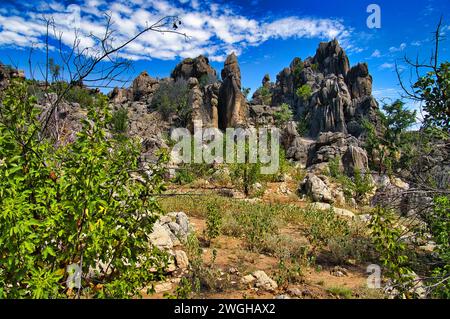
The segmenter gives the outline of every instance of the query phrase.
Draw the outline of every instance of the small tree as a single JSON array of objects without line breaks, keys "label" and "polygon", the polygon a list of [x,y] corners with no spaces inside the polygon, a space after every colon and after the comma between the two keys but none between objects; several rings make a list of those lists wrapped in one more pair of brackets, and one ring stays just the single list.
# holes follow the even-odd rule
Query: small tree
[{"label": "small tree", "polygon": [[307,84],[304,84],[297,89],[296,94],[303,102],[305,102],[311,97],[312,91],[311,87]]},{"label": "small tree", "polygon": [[[388,171],[391,175],[394,170],[403,166],[401,158],[402,149],[407,147],[404,143],[406,139],[407,130],[416,122],[416,111],[407,110],[403,101],[398,100],[391,104],[384,104],[383,107],[385,114],[379,113],[381,119],[384,127],[384,131],[381,135],[376,131],[374,125],[366,120],[362,122],[367,134],[366,141],[366,148],[372,156],[372,162],[374,166],[378,165],[378,170],[380,174]],[[374,164],[374,157],[378,157],[378,164]]]}]

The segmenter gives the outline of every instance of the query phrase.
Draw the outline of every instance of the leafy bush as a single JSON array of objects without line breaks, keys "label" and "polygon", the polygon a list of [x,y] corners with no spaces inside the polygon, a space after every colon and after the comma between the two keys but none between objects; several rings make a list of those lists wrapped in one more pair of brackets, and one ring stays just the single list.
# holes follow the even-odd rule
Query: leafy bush
[{"label": "leafy bush", "polygon": [[[73,86],[65,93],[64,98],[67,102],[74,103],[78,103],[81,107],[86,108],[93,106],[95,102],[95,95],[91,93],[91,91],[83,87],[79,86]],[[57,93],[59,92],[63,92],[67,89],[68,84],[64,82],[58,82],[53,84],[52,84],[51,90]]]},{"label": "leafy bush", "polygon": [[264,105],[271,105],[272,101],[272,94],[270,91],[270,89],[264,86],[261,87],[257,89],[257,94],[258,92],[260,96]]},{"label": "leafy bush", "polygon": [[152,107],[158,110],[165,120],[169,120],[171,116],[176,114],[178,116],[181,126],[186,126],[190,119],[191,115],[191,111],[188,106],[189,91],[187,81],[179,79],[174,82],[165,82],[161,83],[158,89],[155,93],[152,100]]},{"label": "leafy bush", "polygon": [[277,126],[281,126],[288,122],[288,121],[292,119],[293,113],[290,106],[288,104],[284,103],[280,106],[281,109],[274,114],[275,123]]},{"label": "leafy bush", "polygon": [[411,281],[412,279],[412,273],[408,263],[408,258],[405,252],[406,247],[405,242],[401,240],[402,232],[394,223],[395,218],[393,212],[379,207],[376,212],[372,217],[369,227],[371,231],[373,242],[376,250],[379,254],[379,258],[386,270],[386,275],[393,280],[399,294],[409,294],[413,285]]},{"label": "leafy bush", "polygon": [[328,166],[329,174],[330,176],[337,179],[341,177],[342,175],[341,164],[341,160],[340,158],[336,156],[328,162]]},{"label": "leafy bush", "polygon": [[219,212],[218,205],[215,203],[210,203],[207,208],[208,210],[206,218],[206,227],[205,234],[209,243],[220,235],[220,230],[222,223],[222,218],[220,213]]},{"label": "leafy bush", "polygon": [[307,84],[305,84],[303,85],[297,89],[296,94],[301,100],[305,102],[311,97],[312,91],[311,87]]},{"label": "leafy bush", "polygon": [[[28,95],[26,85],[22,82],[14,81],[4,93],[1,106],[0,121],[0,280],[0,297],[13,298],[55,298],[80,296],[104,298],[108,297],[125,298],[139,295],[139,291],[151,281],[159,279],[168,261],[167,255],[149,246],[147,234],[151,233],[153,225],[161,210],[153,195],[164,191],[162,163],[167,161],[167,155],[161,154],[160,163],[153,167],[152,177],[143,176],[147,183],[142,183],[136,177],[138,170],[139,144],[131,140],[106,139],[106,128],[111,118],[105,98],[99,98],[94,106],[88,108],[88,114],[75,141],[57,150],[45,140],[41,141],[37,133],[41,127],[37,117],[40,111],[35,105],[35,99]],[[66,280],[70,279],[68,269],[70,265],[77,265],[82,271],[81,288],[67,288]],[[154,273],[147,270],[156,269]]]},{"label": "leafy bush", "polygon": [[126,108],[119,108],[119,109],[114,112],[113,111],[111,122],[113,131],[120,134],[126,133],[126,132],[128,128],[128,112]]},{"label": "leafy bush", "polygon": [[172,182],[176,184],[183,185],[192,183],[194,180],[194,176],[190,169],[188,168],[182,168],[178,170],[177,170],[176,174]]},{"label": "leafy bush", "polygon": [[300,135],[301,136],[306,136],[308,133],[310,129],[310,123],[307,114],[302,114],[299,119],[297,125],[297,131]]},{"label": "leafy bush", "polygon": [[371,165],[376,167],[374,157],[378,157],[378,170],[380,174],[386,171],[391,174],[399,168],[403,168],[405,160],[402,157],[403,150],[408,148],[411,144],[408,138],[408,134],[407,130],[416,122],[416,111],[406,110],[404,102],[398,100],[393,103],[383,105],[384,114],[380,112],[379,114],[385,129],[381,135],[376,131],[374,125],[367,120],[363,121],[363,126],[366,131],[366,143],[365,147],[372,156]]},{"label": "leafy bush", "polygon": [[345,175],[341,175],[338,179],[343,186],[344,194],[347,199],[354,198],[358,202],[363,202],[368,194],[375,188],[375,186],[372,181],[370,174],[362,173],[358,170],[355,169],[354,175],[353,177],[349,177]]}]

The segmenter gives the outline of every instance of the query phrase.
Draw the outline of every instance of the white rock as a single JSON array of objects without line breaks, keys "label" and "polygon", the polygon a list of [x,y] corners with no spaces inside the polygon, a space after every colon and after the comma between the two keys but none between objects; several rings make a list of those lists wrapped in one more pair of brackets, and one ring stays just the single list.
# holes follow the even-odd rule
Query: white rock
[{"label": "white rock", "polygon": [[257,288],[261,288],[268,291],[273,291],[278,288],[278,286],[276,282],[272,279],[263,271],[257,270],[259,271],[255,271],[252,275],[256,278],[256,282],[255,285]]},{"label": "white rock", "polygon": [[160,249],[169,249],[173,248],[172,234],[171,233],[167,228],[160,224],[161,223],[156,222],[153,227],[153,231],[149,236],[150,243]]},{"label": "white rock", "polygon": [[173,288],[172,283],[168,282],[162,282],[164,283],[159,283],[154,286],[155,292],[155,293],[159,293],[169,291]]},{"label": "white rock", "polygon": [[245,276],[241,279],[241,282],[244,284],[249,284],[255,281],[257,279],[252,275],[250,274]]},{"label": "white rock", "polygon": [[324,211],[329,210],[333,207],[330,204],[318,202],[315,202],[310,205],[310,207],[313,209],[320,210]]},{"label": "white rock", "polygon": [[334,213],[335,213],[340,216],[351,218],[354,218],[355,216],[356,215],[352,212],[348,210],[339,208],[333,208]]},{"label": "white rock", "polygon": [[182,250],[175,250],[175,261],[178,268],[185,269],[189,266],[189,262],[187,254]]}]

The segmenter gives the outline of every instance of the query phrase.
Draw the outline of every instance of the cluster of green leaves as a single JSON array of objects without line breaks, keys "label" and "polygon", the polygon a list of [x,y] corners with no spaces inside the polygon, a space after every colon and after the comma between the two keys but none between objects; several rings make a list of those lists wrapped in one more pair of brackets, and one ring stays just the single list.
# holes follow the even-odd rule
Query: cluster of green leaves
[{"label": "cluster of green leaves", "polygon": [[178,116],[181,126],[185,126],[188,124],[191,117],[191,110],[188,106],[189,93],[189,89],[186,81],[182,79],[179,79],[174,82],[165,82],[161,83],[158,89],[155,93],[152,100],[152,107],[160,112],[164,119],[168,120],[171,116],[176,115]]},{"label": "cluster of green leaves", "polygon": [[436,243],[435,253],[439,256],[439,261],[436,267],[433,268],[433,277],[432,284],[436,287],[433,291],[433,295],[440,298],[450,298],[450,218],[450,196],[439,196],[434,198],[434,208],[432,213],[428,216],[431,232]]},{"label": "cluster of green leaves", "polygon": [[256,94],[259,94],[262,100],[262,103],[265,105],[271,105],[272,101],[272,94],[269,88],[265,86],[261,86],[261,87],[257,89]]},{"label": "cluster of green leaves", "polygon": [[391,173],[396,170],[403,167],[404,159],[401,155],[403,150],[411,144],[407,143],[409,135],[407,131],[416,121],[416,111],[411,111],[405,108],[404,102],[398,100],[393,103],[383,105],[383,109],[385,113],[380,112],[379,115],[382,121],[384,128],[382,134],[378,133],[373,124],[367,121],[363,121],[363,126],[366,131],[366,148],[371,157],[371,166],[376,169],[381,173]]},{"label": "cluster of green leaves", "polygon": [[[88,114],[74,142],[56,150],[50,143],[39,138],[40,124],[38,117],[40,111],[35,105],[35,98],[28,95],[26,83],[14,81],[3,94],[0,111],[0,280],[0,297],[13,298],[54,298],[78,296],[99,297],[134,297],[150,281],[160,278],[168,260],[167,255],[149,246],[147,234],[151,233],[153,225],[161,211],[154,195],[164,191],[162,163],[168,160],[166,153],[161,153],[160,163],[154,166],[152,176],[139,176],[138,162],[140,147],[135,141],[110,139],[105,136],[111,119],[106,100],[100,97],[94,106],[88,106]],[[68,277],[67,267],[74,264],[81,268],[82,274],[81,287],[73,290],[65,284]],[[150,272],[151,267],[157,271]]]},{"label": "cluster of green leaves", "polygon": [[445,62],[440,64],[436,71],[430,71],[424,76],[420,77],[413,87],[415,94],[419,95],[424,104],[423,108],[425,112],[424,119],[424,125],[427,127],[437,127],[447,132],[450,132],[450,62]]},{"label": "cluster of green leaves", "polygon": [[222,223],[222,217],[219,211],[218,206],[216,203],[210,203],[207,208],[206,223],[205,235],[209,243],[220,235],[220,231]]},{"label": "cluster of green leaves", "polygon": [[293,115],[292,109],[291,108],[289,104],[284,103],[280,106],[280,110],[276,112],[275,111],[274,117],[275,123],[277,126],[281,126],[285,124],[290,120],[292,119]]},{"label": "cluster of green leaves", "polygon": [[412,278],[412,271],[408,262],[408,257],[405,252],[406,248],[406,244],[401,240],[402,232],[395,223],[396,217],[393,211],[378,207],[372,217],[369,226],[374,246],[379,255],[379,259],[386,270],[386,276],[392,279],[398,294],[409,298],[413,297],[411,288],[413,287]]},{"label": "cluster of green leaves", "polygon": [[112,128],[115,133],[121,134],[125,134],[128,128],[128,111],[127,109],[122,107],[117,110],[113,112],[112,116],[111,121]]},{"label": "cluster of green leaves", "polygon": [[297,131],[300,135],[301,136],[306,136],[308,133],[310,129],[310,122],[308,118],[308,114],[306,113],[304,113],[299,116],[299,117],[297,125]]},{"label": "cluster of green leaves", "polygon": [[67,102],[74,103],[78,103],[81,107],[85,108],[92,107],[96,101],[96,97],[100,95],[95,93],[90,90],[82,86],[78,85],[73,85],[68,90],[68,83],[64,82],[56,82],[50,85],[49,91],[61,94],[61,92],[67,92],[64,94],[64,98]]},{"label": "cluster of green leaves", "polygon": [[247,100],[249,93],[250,95],[251,88],[246,87],[242,87],[242,90],[241,88],[242,93]]},{"label": "cluster of green leaves", "polygon": [[354,198],[358,202],[363,202],[367,194],[371,192],[375,187],[372,180],[371,175],[367,173],[363,173],[356,168],[352,176],[348,176],[343,173],[341,165],[341,160],[339,157],[335,157],[328,162],[328,174],[342,185],[345,197],[348,199]]},{"label": "cluster of green leaves", "polygon": [[312,92],[312,88],[307,84],[305,84],[296,89],[296,93],[297,97],[298,97],[304,102],[308,101],[308,100],[311,96]]}]

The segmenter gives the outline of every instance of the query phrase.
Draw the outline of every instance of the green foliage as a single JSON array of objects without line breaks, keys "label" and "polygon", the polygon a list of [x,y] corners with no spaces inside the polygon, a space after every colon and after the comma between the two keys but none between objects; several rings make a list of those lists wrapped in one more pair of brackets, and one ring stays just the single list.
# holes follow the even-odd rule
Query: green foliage
[{"label": "green foliage", "polygon": [[300,265],[294,260],[285,260],[284,258],[280,258],[278,264],[275,279],[279,287],[287,287],[290,283],[295,284],[299,283],[303,281],[302,269]]},{"label": "green foliage", "polygon": [[205,235],[209,243],[220,235],[220,230],[222,223],[222,217],[219,211],[218,207],[216,203],[210,203],[207,208],[206,223]]},{"label": "green foliage", "polygon": [[[259,158],[255,163],[251,163],[250,160],[249,145],[247,141],[245,141],[245,161],[242,163],[237,163],[229,164],[230,174],[231,179],[233,184],[238,187],[243,191],[246,196],[249,196],[251,189],[254,184],[260,180],[261,176],[260,169],[261,171],[261,164]],[[237,151],[237,147],[235,147],[236,153]]]},{"label": "green foliage", "polygon": [[351,299],[353,294],[352,290],[348,288],[344,287],[336,286],[334,286],[327,289],[327,292],[334,296],[339,297],[337,298]]},{"label": "green foliage", "polygon": [[204,87],[208,85],[213,84],[217,82],[218,82],[218,80],[216,76],[211,74],[205,74],[201,76],[199,80],[199,85],[202,87]]},{"label": "green foliage", "polygon": [[372,191],[375,187],[372,181],[370,174],[361,173],[359,170],[355,169],[354,173],[352,177],[350,177],[344,174],[341,167],[341,160],[338,156],[329,161],[328,168],[329,176],[333,178],[339,182],[343,186],[344,194],[347,199],[355,198],[356,202],[361,202],[365,200],[366,195]]},{"label": "green foliage", "polygon": [[[88,114],[74,142],[56,150],[45,140],[41,141],[35,131],[40,129],[40,122],[36,119],[40,111],[35,105],[35,99],[28,95],[26,84],[14,81],[4,93],[1,107],[0,122],[0,277],[2,298],[55,298],[79,296],[105,298],[125,298],[139,295],[139,291],[149,282],[161,278],[163,268],[168,264],[168,255],[149,247],[147,236],[161,211],[153,195],[164,191],[162,164],[168,160],[167,155],[161,152],[160,162],[152,168],[152,177],[143,176],[145,183],[136,178],[140,148],[137,142],[130,140],[106,139],[106,129],[111,119],[105,98],[99,98],[94,106],[88,108]],[[82,270],[82,289],[68,289],[65,283],[68,278],[67,267],[76,263]],[[149,272],[150,267],[158,270],[153,273]],[[87,276],[89,269],[96,270]]]},{"label": "green foliage", "polygon": [[274,114],[275,123],[277,126],[281,126],[288,122],[288,121],[292,119],[293,113],[290,106],[288,104],[284,103],[280,106],[281,109]]},{"label": "green foliage", "polygon": [[158,89],[155,93],[152,100],[152,107],[158,110],[165,120],[169,120],[171,116],[176,115],[178,116],[181,126],[186,126],[190,119],[192,110],[188,107],[189,89],[186,81],[182,79],[179,79],[175,82],[165,82],[161,83]]},{"label": "green foliage", "polygon": [[50,91],[54,92],[58,94],[65,92],[64,99],[68,102],[73,103],[77,103],[83,108],[88,108],[94,106],[96,99],[96,94],[94,94],[89,90],[83,87],[76,85],[69,88],[67,82],[56,82],[51,85]]},{"label": "green foliage", "polygon": [[126,108],[119,108],[118,110],[114,111],[112,115],[111,122],[112,128],[115,133],[123,134],[127,132],[128,126],[128,112]]},{"label": "green foliage", "polygon": [[435,127],[448,132],[450,131],[450,62],[444,62],[435,70],[430,71],[424,76],[420,77],[413,87],[415,95],[416,93],[424,103],[423,110],[424,108],[424,127]]},{"label": "green foliage", "polygon": [[245,98],[247,99],[249,94],[250,94],[251,88],[249,88],[243,87],[242,90],[241,90]]},{"label": "green foliage", "polygon": [[49,61],[49,69],[52,76],[53,82],[57,81],[60,75],[60,67],[59,65],[55,63],[53,58],[50,58]]},{"label": "green foliage", "polygon": [[308,133],[310,129],[310,123],[307,114],[303,113],[300,117],[297,124],[297,131],[300,135],[301,136],[306,136]]},{"label": "green foliage", "polygon": [[172,181],[173,183],[181,185],[189,184],[193,182],[195,177],[189,168],[180,168],[182,169],[178,169],[174,178]]},{"label": "green foliage", "polygon": [[307,84],[305,84],[301,86],[296,90],[296,95],[304,102],[309,101],[307,100],[311,97],[312,91],[311,87]]},{"label": "green foliage", "polygon": [[428,215],[430,226],[430,230],[436,245],[435,253],[436,253],[439,259],[439,263],[432,270],[433,277],[432,284],[436,286],[433,290],[433,295],[439,298],[450,298],[450,218],[450,196],[438,196],[434,198],[434,208],[432,214]]},{"label": "green foliage", "polygon": [[407,297],[415,297],[411,295],[411,289],[413,285],[412,281],[412,272],[408,264],[408,258],[405,253],[406,247],[405,243],[401,240],[402,232],[394,223],[395,219],[393,212],[382,208],[377,208],[376,213],[372,215],[369,227],[371,231],[372,239],[375,248],[379,255],[379,258],[386,270],[385,275],[392,279],[395,286],[400,296],[403,294]]},{"label": "green foliage", "polygon": [[[386,172],[391,173],[395,170],[403,167],[404,160],[401,156],[403,150],[405,150],[409,147],[407,130],[415,123],[416,117],[416,111],[410,111],[404,107],[404,102],[398,100],[393,103],[383,105],[384,114],[380,112],[380,116],[385,129],[380,137],[373,124],[367,121],[362,122],[366,132],[366,148],[372,156],[372,164],[381,173]],[[377,161],[373,160],[377,157]]]},{"label": "green foliage", "polygon": [[319,67],[318,63],[313,63],[315,64],[311,64],[311,66],[312,70],[317,72]]},{"label": "green foliage", "polygon": [[344,194],[347,199],[353,198],[360,203],[364,201],[366,197],[366,195],[370,193],[375,187],[372,181],[370,174],[361,173],[359,170],[355,170],[353,177],[349,177],[343,174],[338,177],[338,179],[343,186]]},{"label": "green foliage", "polygon": [[300,58],[296,58],[295,60],[293,72],[295,82],[298,83],[300,80],[301,73],[303,72],[304,68],[304,64]]},{"label": "green foliage", "polygon": [[263,86],[257,89],[257,94],[258,92],[260,96],[264,105],[271,105],[272,101],[272,94],[269,88]]},{"label": "green foliage", "polygon": [[338,157],[334,157],[333,159],[329,160],[328,165],[329,175],[334,178],[338,179],[342,176],[341,163],[341,159]]}]

